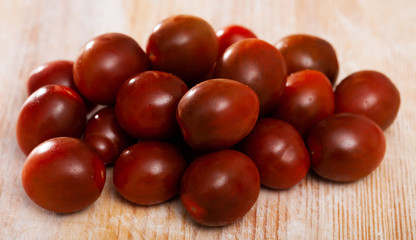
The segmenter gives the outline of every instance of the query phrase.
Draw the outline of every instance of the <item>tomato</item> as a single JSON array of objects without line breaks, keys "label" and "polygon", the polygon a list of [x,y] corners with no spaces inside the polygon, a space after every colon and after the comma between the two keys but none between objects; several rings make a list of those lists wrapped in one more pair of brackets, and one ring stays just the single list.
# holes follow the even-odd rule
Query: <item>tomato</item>
[{"label": "tomato", "polygon": [[366,176],[378,167],[383,159],[386,148],[386,141],[383,133],[380,127],[373,121],[363,115],[359,115],[350,113],[340,113],[332,116],[318,123],[311,131],[307,140],[307,145],[311,155],[311,165],[313,170],[322,177],[331,180],[341,182],[349,182],[357,180]]},{"label": "tomato", "polygon": [[71,213],[85,208],[90,205],[98,199],[101,193],[105,183],[106,173],[104,164],[97,152],[86,143],[78,139],[67,137],[58,137],[46,141],[37,146],[28,156],[24,164],[22,171],[22,183],[25,191],[31,200],[43,208],[52,211],[60,213]]},{"label": "tomato", "polygon": [[48,139],[61,136],[80,137],[85,126],[86,118],[86,110],[82,98],[72,89],[64,86],[56,85],[47,85],[36,90],[24,103],[20,111],[17,122],[16,131],[17,140],[20,147],[24,154],[28,155],[32,149],[42,142]]},{"label": "tomato", "polygon": [[282,94],[285,86],[286,78],[286,70],[284,60],[282,56],[277,49],[265,41],[258,39],[246,39],[238,42],[229,47],[218,61],[215,68],[215,77],[232,79],[248,85],[250,87],[257,93],[260,101],[260,115],[262,116],[269,112],[276,103]]},{"label": "tomato", "polygon": [[134,138],[124,131],[119,125],[116,119],[115,113],[113,107],[105,107],[94,113],[88,121],[85,128],[83,137],[86,142],[97,150],[103,160],[105,164],[113,164],[121,153],[128,147],[134,143]]},{"label": "tomato", "polygon": [[154,27],[153,31],[148,40],[146,52],[153,68],[157,70],[168,72],[178,76],[188,84],[200,79],[207,73],[216,61],[218,50],[218,42],[214,29],[204,20],[195,16],[185,15],[176,15],[166,19]]},{"label": "tomato", "polygon": [[124,82],[134,75],[144,71],[148,69],[148,60],[144,52],[134,39],[126,35],[118,33],[108,33],[96,37],[85,44],[75,62],[73,71],[75,83],[80,92],[89,100],[95,103],[100,104],[109,105],[114,104],[116,95],[119,88]]},{"label": "tomato", "polygon": [[76,86],[74,82],[73,75],[73,62],[64,60],[56,60],[58,61],[53,61],[45,63],[39,66],[30,73],[30,76],[27,82],[27,92],[29,96],[31,94],[39,88],[43,86],[51,84],[55,84],[69,87],[76,90]]},{"label": "tomato", "polygon": [[378,71],[365,70],[363,71],[356,72],[346,77],[337,87],[335,93],[335,112],[347,112],[363,114],[365,115],[377,123],[382,129],[386,129],[392,124],[398,113],[400,105],[400,94],[398,90],[388,77]]},{"label": "tomato", "polygon": [[333,85],[335,84],[337,76],[338,76],[339,68],[336,52],[332,45],[324,39],[314,36],[303,34],[293,34],[285,37],[279,40],[275,45],[281,52],[285,60],[288,74],[307,69],[320,71],[326,75]]},{"label": "tomato", "polygon": [[253,32],[246,28],[242,26],[236,25],[229,25],[217,31],[216,33],[218,40],[219,45],[218,52],[218,57],[221,57],[226,49],[234,43],[247,38],[257,38],[255,34]]},{"label": "tomato", "polygon": [[174,133],[179,132],[179,128],[175,117],[177,105],[182,96],[186,93],[188,89],[185,83],[179,78],[172,74],[159,71],[146,71],[135,76],[126,82],[121,86],[117,96],[115,109],[117,119],[122,128],[132,135],[139,139],[166,139],[174,135]]},{"label": "tomato", "polygon": [[259,171],[262,184],[273,189],[287,189],[299,183],[306,175],[310,166],[310,162],[309,153],[300,134],[289,124],[280,120],[268,118],[264,118],[259,120],[252,131],[239,145],[239,149],[253,160]]},{"label": "tomato", "polygon": [[186,142],[192,147],[199,150],[212,150],[229,148],[247,136],[254,126],[258,117],[259,109],[259,101],[255,92],[246,85],[239,82],[227,79],[212,79],[200,83],[193,87],[183,96],[178,105],[176,117],[181,129],[182,134]]},{"label": "tomato", "polygon": [[334,112],[335,105],[334,100],[334,93],[331,84],[326,76],[321,72],[313,70],[303,70],[290,75],[287,80],[286,87],[281,98],[270,115],[274,118],[281,119],[289,123],[293,126],[304,136],[306,136],[310,128],[320,121],[332,115]]},{"label": "tomato", "polygon": [[260,189],[260,179],[258,171],[255,165],[251,159],[238,151],[226,149],[206,154],[199,157],[188,167],[183,176],[180,189],[180,199],[191,218],[200,224],[210,226],[221,226],[230,224],[241,218],[252,208],[258,197]]},{"label": "tomato", "polygon": [[157,204],[168,200],[179,193],[179,189],[180,181],[186,167],[186,162],[181,153],[174,145],[165,142],[155,141],[142,141],[126,149],[120,156],[114,165],[113,178],[114,185],[119,193],[128,200],[136,204],[147,205]]},{"label": "tomato", "polygon": [[[46,85],[53,84],[69,87],[75,90],[80,94],[75,84],[73,77],[73,62],[64,60],[57,60],[42,64],[32,71],[29,78],[27,82],[27,91],[28,95],[32,94],[35,91],[41,87]],[[88,111],[92,110],[96,105],[84,98],[83,99]]]}]

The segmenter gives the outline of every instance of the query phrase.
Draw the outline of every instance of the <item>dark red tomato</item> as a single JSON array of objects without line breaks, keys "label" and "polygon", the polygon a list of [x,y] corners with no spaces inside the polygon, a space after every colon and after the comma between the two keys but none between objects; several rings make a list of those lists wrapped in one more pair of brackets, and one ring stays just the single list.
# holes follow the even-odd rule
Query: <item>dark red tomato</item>
[{"label": "dark red tomato", "polygon": [[128,200],[134,203],[142,205],[151,205],[161,203],[170,199],[179,193],[179,189],[180,181],[186,167],[186,162],[181,153],[174,145],[165,142],[155,141],[142,141],[126,149],[120,156],[114,165],[113,180],[114,185],[119,193]]},{"label": "dark red tomato", "polygon": [[192,218],[200,224],[210,226],[221,226],[230,224],[241,218],[252,208],[258,197],[260,189],[260,178],[256,166],[250,158],[240,152],[233,150],[221,150],[198,157],[187,169],[182,179],[180,191],[180,198],[185,208]]},{"label": "dark red tomato", "polygon": [[211,150],[228,148],[234,145],[247,136],[254,126],[258,117],[259,109],[259,101],[255,92],[246,85],[239,82],[227,79],[211,79],[198,84],[189,90],[180,101],[177,110],[176,117],[181,129],[182,134],[186,142],[192,147],[199,150]]},{"label": "dark red tomato", "polygon": [[313,70],[303,70],[290,75],[287,80],[286,87],[283,94],[278,103],[272,111],[271,117],[281,119],[289,123],[293,126],[304,136],[306,136],[310,128],[320,121],[330,116],[334,113],[334,93],[331,84],[328,79],[323,73]]},{"label": "dark red tomato", "polygon": [[[27,85],[27,90],[29,96],[31,94],[39,88],[46,85],[53,84],[69,87],[75,90],[79,93],[75,84],[73,77],[73,62],[64,60],[59,60],[55,61],[51,61],[41,65],[32,71],[28,80]],[[83,99],[85,104],[88,111],[92,110],[97,105],[85,99]]]},{"label": "dark red tomato", "polygon": [[258,39],[246,39],[238,42],[229,47],[224,54],[223,57],[218,60],[215,70],[215,76],[221,78],[226,78],[236,80],[249,86],[257,93],[260,101],[260,115],[265,115],[276,103],[283,92],[286,81],[286,70],[284,60],[282,56],[277,49],[265,41]]},{"label": "dark red tomato", "polygon": [[306,175],[310,166],[310,160],[309,153],[300,134],[289,124],[280,120],[268,118],[264,118],[259,120],[252,131],[239,145],[239,149],[250,157],[255,163],[259,171],[262,184],[268,187],[276,189],[287,189],[299,183]]},{"label": "dark red tomato", "polygon": [[105,165],[99,155],[94,149],[84,142],[78,139],[67,137],[58,137],[46,141],[37,146],[29,155],[24,164],[22,172],[22,183],[25,191],[31,200],[43,208],[52,211],[60,213],[71,213],[85,208],[90,205],[98,199],[104,186],[106,177]]},{"label": "dark red tomato", "polygon": [[75,62],[73,71],[75,83],[81,94],[94,103],[107,105],[114,104],[116,95],[119,88],[124,82],[134,75],[144,71],[148,69],[148,60],[144,52],[134,39],[126,35],[118,33],[108,33],[96,37],[88,42],[81,50],[81,52]]},{"label": "dark red tomato", "polygon": [[80,137],[85,126],[86,118],[86,110],[82,98],[72,89],[64,86],[56,85],[47,85],[36,90],[24,103],[21,109],[18,117],[16,129],[17,141],[24,154],[28,155],[32,149],[42,142],[48,139],[61,136],[76,137]]},{"label": "dark red tomato", "polygon": [[113,107],[105,107],[92,115],[88,122],[87,122],[83,137],[87,143],[94,147],[98,152],[103,160],[105,164],[113,164],[121,153],[128,147],[134,143],[134,138],[125,132],[119,125],[116,119],[115,113]]},{"label": "dark red tomato", "polygon": [[153,31],[148,40],[146,52],[151,64],[154,69],[172,73],[184,80],[188,84],[192,84],[192,82],[201,79],[210,69],[216,60],[218,51],[218,41],[215,32],[208,22],[202,19],[194,16],[186,15],[177,15],[166,19],[154,27]]},{"label": "dark red tomato", "polygon": [[29,96],[31,94],[39,88],[43,86],[51,84],[55,84],[69,87],[76,90],[76,86],[74,82],[73,75],[73,62],[64,60],[59,60],[55,61],[48,62],[39,66],[30,73],[30,76],[27,82],[27,92]]},{"label": "dark red tomato", "polygon": [[287,36],[277,42],[275,45],[281,52],[285,60],[288,74],[307,69],[320,71],[326,75],[333,85],[335,84],[339,69],[336,53],[332,45],[325,40],[315,36],[300,34],[296,34]]},{"label": "dark red tomato", "polygon": [[347,113],[340,113],[332,116],[322,121],[311,130],[307,140],[307,145],[311,155],[311,165],[313,170],[322,177],[331,180],[341,182],[348,182],[357,180],[366,176],[378,167],[384,156],[386,148],[386,143],[384,135],[380,127],[373,121],[363,115]]},{"label": "dark red tomato", "polygon": [[221,57],[226,49],[234,43],[247,38],[257,38],[255,34],[253,32],[246,28],[242,26],[236,25],[229,25],[217,31],[216,33],[218,40],[219,46],[218,53],[218,57]]},{"label": "dark red tomato", "polygon": [[121,86],[117,96],[115,109],[117,119],[121,127],[129,133],[139,139],[166,139],[170,137],[179,130],[175,117],[177,105],[182,97],[188,89],[185,83],[179,78],[172,74],[159,71],[147,71],[133,77]]},{"label": "dark red tomato", "polygon": [[400,106],[400,94],[398,90],[388,77],[378,71],[364,70],[352,74],[345,78],[337,87],[335,93],[335,112],[347,112],[363,114],[365,115],[374,121],[383,129],[388,128],[392,123],[396,117]]}]

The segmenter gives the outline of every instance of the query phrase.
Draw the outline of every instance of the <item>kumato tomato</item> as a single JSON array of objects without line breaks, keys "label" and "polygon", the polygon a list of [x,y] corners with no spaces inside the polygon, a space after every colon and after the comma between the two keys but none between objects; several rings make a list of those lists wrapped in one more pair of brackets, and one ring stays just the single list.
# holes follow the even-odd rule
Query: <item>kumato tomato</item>
[{"label": "kumato tomato", "polygon": [[218,40],[219,45],[218,52],[218,58],[222,57],[223,54],[226,49],[234,43],[247,38],[257,38],[255,34],[250,30],[244,27],[245,26],[235,25],[230,25],[223,28],[219,29],[216,33]]},{"label": "kumato tomato", "polygon": [[223,149],[231,147],[248,135],[254,126],[257,120],[259,112],[259,102],[257,94],[251,88],[244,84],[233,80],[225,79],[211,79],[200,83],[191,88],[182,98],[179,103],[176,114],[176,118],[179,124],[185,141],[192,147],[198,150],[212,150]]},{"label": "kumato tomato", "polygon": [[254,161],[259,171],[262,185],[275,189],[287,189],[299,183],[306,175],[310,166],[310,159],[308,151],[301,136],[296,129],[289,124],[280,120],[269,118],[261,118],[258,122],[250,134],[238,145],[238,149],[250,157]]},{"label": "kumato tomato", "polygon": [[311,155],[311,164],[313,171],[322,177],[331,180],[341,182],[349,182],[357,180],[368,175],[377,168],[382,161],[386,150],[386,141],[382,130],[375,122],[363,115],[348,113],[338,113],[318,123],[311,131],[307,140],[307,145]]},{"label": "kumato tomato", "polygon": [[46,141],[37,146],[28,156],[24,164],[21,177],[24,189],[30,199],[43,208],[52,211],[60,213],[69,213],[81,210],[90,205],[98,199],[101,193],[105,183],[106,175],[105,165],[97,152],[90,146],[84,142],[78,139],[67,137],[58,137]]},{"label": "kumato tomato", "polygon": [[272,118],[281,119],[289,123],[293,126],[304,136],[306,136],[310,128],[312,127],[320,121],[332,115],[334,112],[335,105],[334,100],[334,93],[331,84],[326,76],[321,72],[313,70],[303,70],[289,75],[284,92],[282,96],[271,113]]},{"label": "kumato tomato", "polygon": [[30,76],[27,82],[27,91],[28,95],[30,95],[39,88],[46,85],[53,84],[65,86],[69,87],[76,90],[76,86],[74,82],[73,75],[73,62],[64,60],[56,60],[58,61],[53,61],[45,63],[39,66],[30,73]]},{"label": "kumato tomato", "polygon": [[[119,194],[120,199],[144,206],[163,203],[179,195],[181,203],[194,221],[204,226],[223,226],[234,223],[248,213],[258,198],[261,185],[270,189],[281,190],[293,187],[304,179],[310,169],[323,178],[339,182],[350,182],[363,178],[376,169],[384,158],[386,142],[382,129],[389,127],[397,116],[400,105],[400,93],[390,79],[380,72],[367,70],[353,73],[347,77],[334,89],[339,70],[337,55],[332,45],[322,38],[305,34],[297,34],[286,36],[273,45],[256,37],[252,31],[241,25],[229,25],[215,32],[212,26],[202,18],[189,15],[175,15],[165,19],[155,26],[147,40],[145,52],[131,36],[119,33],[106,33],[93,38],[82,47],[75,61],[57,60],[44,63],[30,73],[26,88],[29,96],[21,108],[16,127],[16,136],[19,147],[27,157],[21,174],[23,187],[30,199],[43,208],[60,213],[71,213],[90,206],[100,195],[105,183],[106,173],[105,164],[113,164],[113,186]],[[88,112],[97,107],[95,114]]]},{"label": "kumato tomato", "polygon": [[117,95],[115,109],[117,119],[121,127],[133,136],[139,139],[154,140],[160,140],[170,138],[180,130],[176,121],[176,110],[179,102],[183,95],[187,92],[188,88],[184,82],[176,76],[169,73],[158,71],[146,71],[133,77],[121,86]]},{"label": "kumato tomato", "polygon": [[182,179],[180,191],[180,198],[186,210],[195,221],[200,224],[210,226],[222,226],[230,224],[241,218],[252,208],[258,197],[260,189],[260,180],[258,171],[256,166],[250,158],[242,153],[234,150],[221,150],[200,156],[194,161],[190,165],[185,172]]},{"label": "kumato tomato", "polygon": [[180,180],[185,170],[187,164],[180,151],[172,144],[166,142],[156,141],[142,141],[126,149],[119,157],[114,166],[113,177],[113,183],[119,193],[125,198],[131,202],[142,205],[151,205],[165,202],[179,193]]},{"label": "kumato tomato", "polygon": [[330,43],[323,39],[315,36],[303,34],[295,34],[284,37],[274,45],[279,49],[285,60],[288,74],[294,73],[303,70],[316,70],[325,74],[334,86],[338,75],[339,67],[337,57],[335,50]]},{"label": "kumato tomato", "polygon": [[370,70],[365,70],[356,72],[348,76],[336,87],[335,94],[335,112],[348,112],[361,114],[365,115],[377,123],[382,129],[386,129],[392,124],[398,113],[400,105],[400,94],[398,90],[391,80],[385,75],[379,72]]},{"label": "kumato tomato", "polygon": [[109,105],[114,104],[116,95],[119,88],[126,80],[135,75],[148,69],[148,60],[145,53],[135,40],[128,36],[120,33],[107,33],[96,37],[85,44],[75,62],[73,71],[75,83],[81,94],[91,101],[98,104]]},{"label": "kumato tomato", "polygon": [[83,101],[76,91],[68,87],[57,85],[47,85],[40,88],[30,95],[28,99],[24,102],[19,114],[16,127],[16,134],[18,143],[20,148],[24,154],[28,155],[32,149],[42,142],[51,138],[63,136],[74,137],[80,137],[85,126],[86,118],[86,109]]},{"label": "kumato tomato", "polygon": [[80,94],[83,99],[88,112],[95,108],[97,105],[89,101],[82,96],[78,90],[75,84],[73,77],[73,62],[65,60],[58,60],[54,61],[48,62],[39,66],[32,71],[27,82],[27,91],[29,96],[35,91],[41,87],[47,85],[54,84],[64,86],[71,88],[75,90]]},{"label": "kumato tomato", "polygon": [[121,153],[128,147],[134,143],[135,139],[123,130],[119,125],[117,121],[115,116],[114,107],[105,107],[94,113],[88,121],[85,128],[84,132],[83,137],[85,141],[96,149],[100,155],[105,164],[113,164]]},{"label": "kumato tomato", "polygon": [[215,32],[209,23],[202,19],[194,16],[186,15],[176,15],[166,19],[154,27],[153,31],[148,40],[146,50],[147,55],[153,69],[171,73],[179,77],[187,83],[191,85],[196,81],[202,78],[211,69],[217,58],[218,50],[218,41]]},{"label": "kumato tomato", "polygon": [[251,38],[242,40],[234,44],[227,48],[222,57],[218,60],[216,64],[214,76],[218,78],[225,78],[235,80],[245,84],[252,88],[258,95],[260,103],[260,115],[263,116],[271,110],[282,94],[285,87],[287,74],[284,59],[278,50],[270,44],[260,39]]}]

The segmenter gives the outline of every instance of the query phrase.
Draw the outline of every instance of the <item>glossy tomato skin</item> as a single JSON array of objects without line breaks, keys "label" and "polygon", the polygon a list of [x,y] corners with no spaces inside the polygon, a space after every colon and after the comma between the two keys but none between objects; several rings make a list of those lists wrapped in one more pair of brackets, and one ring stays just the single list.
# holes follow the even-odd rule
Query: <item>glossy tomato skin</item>
[{"label": "glossy tomato skin", "polygon": [[334,86],[339,70],[339,66],[335,50],[329,42],[321,38],[315,36],[303,34],[293,34],[285,37],[279,40],[275,45],[281,52],[285,60],[288,74],[307,69],[320,71],[326,75]]},{"label": "glossy tomato skin", "polygon": [[382,129],[386,129],[392,124],[398,113],[400,105],[400,94],[397,88],[387,76],[379,72],[371,70],[365,70],[356,72],[346,77],[337,87],[335,91],[335,112],[348,112],[361,114],[365,115],[377,123]]},{"label": "glossy tomato skin", "polygon": [[[75,84],[73,76],[73,62],[65,60],[57,60],[42,64],[32,71],[27,82],[27,91],[29,96],[35,91],[41,87],[46,85],[53,84],[64,86],[71,88],[75,90],[80,94]],[[81,95],[83,99],[86,106],[88,112],[95,108],[97,105],[91,102],[86,99]]]},{"label": "glossy tomato skin", "polygon": [[98,199],[101,193],[105,183],[106,174],[105,167],[102,160],[96,151],[86,143],[78,139],[67,137],[59,137],[45,141],[35,148],[28,156],[24,164],[22,172],[22,183],[25,191],[31,200],[43,208],[52,211],[60,213],[69,213],[78,211],[85,208],[90,205]]},{"label": "glossy tomato skin", "polygon": [[26,99],[20,111],[17,122],[16,131],[17,141],[22,152],[27,156],[32,149],[42,142],[48,139],[61,136],[80,137],[85,126],[86,118],[86,109],[82,99],[73,89],[64,86],[56,85],[47,85],[38,89]]},{"label": "glossy tomato skin", "polygon": [[74,64],[73,70],[75,83],[80,92],[89,100],[98,104],[109,105],[114,104],[117,91],[122,84],[132,76],[148,69],[148,60],[144,52],[134,39],[126,35],[118,33],[107,33],[96,37],[85,44]]},{"label": "glossy tomato skin", "polygon": [[289,124],[280,120],[269,118],[261,118],[258,122],[250,134],[238,145],[240,150],[254,161],[259,171],[262,184],[270,188],[277,189],[287,189],[299,183],[306,175],[310,166],[310,159],[308,151],[301,136],[296,129]]},{"label": "glossy tomato skin", "polygon": [[180,151],[173,145],[166,142],[156,141],[142,141],[126,149],[120,156],[114,165],[113,180],[114,185],[119,193],[125,198],[131,202],[142,205],[151,205],[161,203],[170,199],[179,193],[179,187],[181,178],[185,170],[187,164]]},{"label": "glossy tomato skin", "polygon": [[135,142],[134,138],[124,131],[118,123],[115,114],[114,107],[106,107],[99,110],[91,116],[86,125],[83,137],[86,142],[97,150],[105,164],[112,164],[116,161],[118,157],[124,150]]},{"label": "glossy tomato skin", "polygon": [[185,83],[180,79],[174,75],[169,73],[158,71],[146,71],[135,76],[123,84],[120,89],[117,96],[115,109],[118,122],[128,133],[139,139],[166,139],[172,137],[179,129],[175,116],[177,106],[182,96],[186,93],[188,89]]},{"label": "glossy tomato skin", "polygon": [[187,168],[181,182],[180,195],[181,202],[194,221],[200,224],[210,226],[222,226],[230,224],[241,218],[249,211],[256,201],[258,197],[260,189],[260,179],[258,171],[254,163],[250,158],[238,151],[226,149],[206,154],[199,157]]},{"label": "glossy tomato skin", "polygon": [[238,42],[227,48],[222,57],[217,61],[215,69],[215,77],[220,78],[226,78],[235,80],[245,84],[252,88],[258,95],[260,102],[260,115],[263,116],[274,106],[282,94],[286,83],[286,69],[284,59],[278,50],[273,46],[263,40],[251,38],[253,39],[245,39]]},{"label": "glossy tomato skin", "polygon": [[58,61],[53,61],[45,63],[39,66],[32,71],[27,82],[27,92],[29,96],[35,91],[41,87],[47,85],[51,84],[55,84],[69,87],[76,90],[76,86],[74,82],[73,75],[73,62],[65,60],[56,60]]},{"label": "glossy tomato skin", "polygon": [[185,141],[193,148],[200,150],[213,150],[229,148],[234,145],[247,136],[254,126],[257,120],[259,111],[259,101],[255,92],[246,85],[239,82],[227,79],[211,79],[200,83],[193,87],[183,96],[178,105],[176,114],[176,118],[179,124]]},{"label": "glossy tomato skin", "polygon": [[218,57],[221,57],[226,49],[234,43],[247,38],[257,38],[257,36],[250,30],[243,26],[237,25],[230,25],[223,28],[219,29],[216,33],[218,40],[219,45],[218,52]]},{"label": "glossy tomato skin", "polygon": [[307,145],[311,155],[311,165],[313,170],[322,177],[333,181],[342,182],[349,182],[357,180],[368,175],[379,166],[383,159],[386,148],[386,141],[383,133],[380,127],[373,121],[363,115],[359,115],[350,113],[338,113],[318,123],[311,131],[307,140]]},{"label": "glossy tomato skin", "polygon": [[208,22],[202,19],[194,16],[186,15],[176,15],[166,19],[154,27],[153,31],[148,40],[146,50],[147,55],[152,65],[153,69],[162,71],[169,72],[179,77],[188,84],[192,84],[192,82],[201,79],[210,69],[216,60],[218,51],[218,41],[215,32]]},{"label": "glossy tomato skin", "polygon": [[289,123],[293,126],[304,136],[306,136],[309,130],[320,121],[330,116],[334,113],[335,106],[334,99],[334,93],[331,84],[326,76],[321,72],[313,70],[303,70],[290,75],[287,80],[286,87],[282,96],[270,115],[274,118],[281,119]]}]

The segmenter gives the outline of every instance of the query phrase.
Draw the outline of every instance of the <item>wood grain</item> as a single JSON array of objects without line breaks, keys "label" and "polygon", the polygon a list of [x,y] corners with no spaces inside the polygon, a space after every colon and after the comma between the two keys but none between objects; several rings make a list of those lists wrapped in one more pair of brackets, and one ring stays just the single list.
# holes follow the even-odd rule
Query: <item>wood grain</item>
[{"label": "wood grain", "polygon": [[[2,0],[0,4],[0,132],[1,150],[0,179],[0,239],[416,239],[416,134],[416,87],[415,83],[416,69],[416,27],[416,1],[410,0],[385,1],[369,0],[330,1],[322,0],[313,1],[303,0],[286,1],[282,0],[213,0],[209,1],[175,0],[128,0],[56,1]],[[323,180],[311,173],[298,185],[286,191],[276,191],[262,189],[257,203],[241,221],[223,228],[207,228],[195,224],[186,213],[177,198],[158,206],[142,207],[131,204],[121,198],[112,185],[112,168],[108,169],[106,186],[99,200],[87,209],[70,215],[59,215],[44,210],[34,204],[24,193],[20,180],[20,172],[25,158],[18,148],[15,138],[15,122],[20,108],[26,97],[25,82],[31,70],[41,63],[57,59],[74,59],[85,42],[96,35],[107,32],[121,32],[132,35],[143,48],[153,26],[168,16],[181,13],[191,14],[204,18],[217,29],[228,24],[241,24],[250,28],[261,38],[272,43],[285,35],[302,32],[320,36],[331,42],[337,50],[341,68],[338,81],[354,71],[372,69],[382,71],[393,80],[401,92],[402,105],[396,122],[385,132],[388,150],[380,167],[366,178],[350,184],[337,184]]]}]

